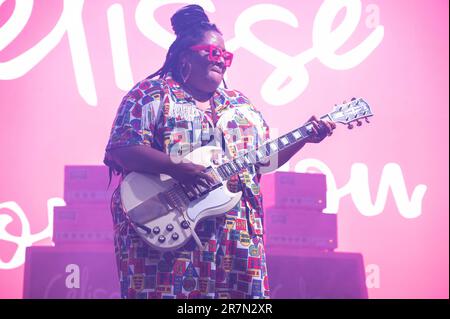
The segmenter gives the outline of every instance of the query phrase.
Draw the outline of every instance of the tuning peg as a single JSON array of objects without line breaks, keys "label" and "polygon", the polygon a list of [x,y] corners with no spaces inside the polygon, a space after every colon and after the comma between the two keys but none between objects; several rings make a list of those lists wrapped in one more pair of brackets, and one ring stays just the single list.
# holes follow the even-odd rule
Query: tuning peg
[{"label": "tuning peg", "polygon": [[357,126],[361,126],[362,124],[363,123],[359,120],[357,120]]},{"label": "tuning peg", "polygon": [[366,123],[370,123],[369,119],[367,117],[363,118],[365,119]]},{"label": "tuning peg", "polygon": [[348,129],[353,129],[354,126],[350,123],[348,125]]},{"label": "tuning peg", "polygon": [[352,101],[356,100],[356,98],[354,97],[352,97],[351,100]]}]

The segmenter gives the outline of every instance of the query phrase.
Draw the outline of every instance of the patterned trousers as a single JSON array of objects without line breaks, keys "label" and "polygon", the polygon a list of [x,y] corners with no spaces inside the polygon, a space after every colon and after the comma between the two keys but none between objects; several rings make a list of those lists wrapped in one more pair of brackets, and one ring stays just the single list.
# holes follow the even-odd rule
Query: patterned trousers
[{"label": "patterned trousers", "polygon": [[197,225],[196,232],[207,249],[200,251],[193,238],[182,248],[168,252],[163,252],[153,249],[141,239],[129,222],[122,208],[119,187],[113,194],[111,206],[115,232],[115,251],[122,298],[195,299],[269,299],[269,288],[263,238],[258,235],[249,235],[248,230],[248,222],[244,213],[244,204],[240,203],[242,209],[235,209],[219,217],[206,219]]}]

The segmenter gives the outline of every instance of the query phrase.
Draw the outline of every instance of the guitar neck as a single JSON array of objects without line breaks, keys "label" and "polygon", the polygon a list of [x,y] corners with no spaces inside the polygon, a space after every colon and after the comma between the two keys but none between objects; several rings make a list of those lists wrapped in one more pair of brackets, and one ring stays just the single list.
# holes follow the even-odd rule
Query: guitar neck
[{"label": "guitar neck", "polygon": [[[236,158],[217,167],[216,170],[223,180],[227,180],[250,166],[263,162],[287,148],[302,141],[308,137],[313,133],[313,125],[309,122],[304,125],[285,134],[271,141],[265,143],[257,148],[246,153]],[[331,121],[333,119],[328,113],[320,118]]]}]

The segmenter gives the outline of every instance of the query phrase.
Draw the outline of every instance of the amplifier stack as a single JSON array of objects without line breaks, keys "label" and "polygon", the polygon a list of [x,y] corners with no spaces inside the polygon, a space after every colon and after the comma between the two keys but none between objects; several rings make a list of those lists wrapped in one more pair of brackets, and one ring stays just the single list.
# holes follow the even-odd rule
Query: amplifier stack
[{"label": "amplifier stack", "polygon": [[54,229],[53,240],[56,246],[32,246],[27,248],[26,255],[24,279],[24,298],[42,299],[47,298],[70,299],[77,298],[120,298],[120,290],[113,244],[113,227],[110,209],[110,200],[115,183],[108,189],[109,176],[107,166],[65,166],[64,195],[66,206],[54,208]]},{"label": "amplifier stack", "polygon": [[338,247],[337,214],[322,213],[326,206],[326,176],[322,174],[316,174],[285,172],[276,172],[262,177],[261,190],[264,197],[264,237],[271,298],[325,299],[348,298],[368,298],[365,276],[363,257],[361,253],[335,252]]},{"label": "amplifier stack", "polygon": [[322,209],[326,208],[326,179],[324,174],[316,174],[285,172],[276,172],[272,174],[264,175],[262,179],[261,190],[264,196],[265,244],[268,249],[287,252],[303,249],[314,249],[331,251],[337,248],[337,214],[325,214]]}]

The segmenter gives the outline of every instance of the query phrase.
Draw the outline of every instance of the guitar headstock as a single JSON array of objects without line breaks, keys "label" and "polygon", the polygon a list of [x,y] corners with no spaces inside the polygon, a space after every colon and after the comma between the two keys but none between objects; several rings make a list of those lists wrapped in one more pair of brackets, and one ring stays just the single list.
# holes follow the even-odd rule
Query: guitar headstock
[{"label": "guitar headstock", "polygon": [[337,123],[341,123],[347,125],[350,130],[354,127],[352,123],[356,122],[357,126],[363,125],[361,119],[364,119],[369,124],[368,116],[369,117],[374,115],[368,103],[361,98],[353,98],[350,102],[338,105],[335,106],[333,111],[328,114],[332,121]]}]

